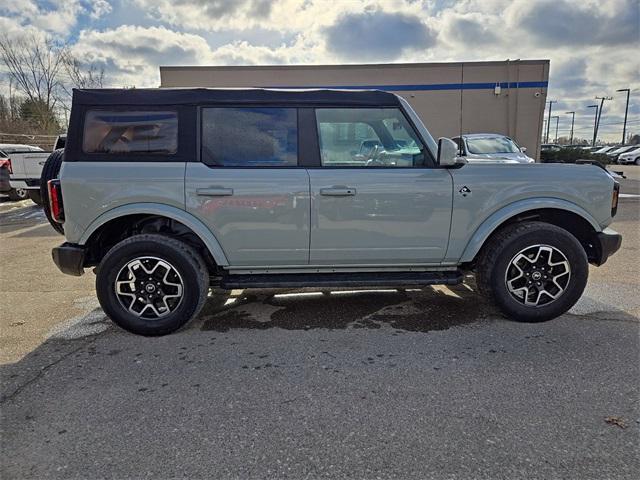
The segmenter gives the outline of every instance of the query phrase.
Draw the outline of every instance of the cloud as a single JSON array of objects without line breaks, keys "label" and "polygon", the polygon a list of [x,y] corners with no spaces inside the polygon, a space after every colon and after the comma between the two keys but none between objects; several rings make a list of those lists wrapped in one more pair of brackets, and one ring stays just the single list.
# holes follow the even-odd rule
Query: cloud
[{"label": "cloud", "polygon": [[211,28],[224,29],[263,24],[267,21],[271,13],[274,2],[270,0],[133,0],[141,9],[149,12],[150,16],[171,25],[184,26],[189,28],[206,30]]},{"label": "cloud", "polygon": [[498,42],[497,30],[492,18],[486,18],[486,16],[477,14],[459,15],[449,15],[443,26],[443,30],[448,39],[453,41],[460,45],[468,46],[471,45],[483,45],[494,44]]},{"label": "cloud", "polygon": [[52,0],[43,5],[33,0],[0,0],[0,11],[4,13],[9,17],[13,18],[22,25],[26,25],[34,27],[43,31],[65,35],[69,33],[77,23],[79,13],[82,12],[83,8],[79,0]]},{"label": "cloud", "polygon": [[105,0],[92,0],[90,17],[94,19],[98,19],[111,12],[112,8],[111,4]]},{"label": "cloud", "polygon": [[147,28],[125,25],[114,29],[101,31],[85,30],[81,31],[77,41],[73,47],[73,52],[85,62],[104,67],[108,77],[107,80],[117,85],[157,86],[159,82],[158,65],[186,65],[212,62],[211,49],[205,40],[197,35],[176,32],[163,27],[153,27]]},{"label": "cloud", "polygon": [[636,43],[639,41],[640,10],[636,0],[627,0],[612,2],[608,5],[600,4],[593,5],[586,3],[578,3],[565,0],[545,0],[517,5],[519,8],[512,7],[511,15],[516,18],[516,24],[542,44],[551,46],[558,45],[568,46],[603,45],[616,45]]},{"label": "cloud", "polygon": [[419,17],[396,13],[389,13],[377,10],[368,12],[347,14],[343,15],[332,25],[325,29],[326,44],[329,52],[340,58],[350,60],[370,61],[393,60],[401,57],[404,51],[430,48],[436,44],[436,36],[432,31]]}]

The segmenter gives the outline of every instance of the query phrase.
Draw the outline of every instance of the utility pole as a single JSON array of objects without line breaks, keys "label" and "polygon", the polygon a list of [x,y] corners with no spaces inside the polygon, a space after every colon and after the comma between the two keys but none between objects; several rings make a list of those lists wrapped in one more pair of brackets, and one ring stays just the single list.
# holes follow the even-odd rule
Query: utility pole
[{"label": "utility pole", "polygon": [[543,125],[541,142],[544,143],[546,143],[545,137],[546,133],[546,128],[547,120],[545,119],[543,119]]},{"label": "utility pole", "polygon": [[572,118],[571,129],[569,145],[573,145],[574,124],[575,118],[575,111],[571,111],[569,112],[564,112],[567,114],[572,114]]},{"label": "utility pole", "polygon": [[596,141],[597,130],[598,110],[599,106],[597,104],[593,105],[590,105],[586,107],[589,108],[595,108],[594,129],[594,131],[592,143],[592,147],[595,147]]},{"label": "utility pole", "polygon": [[613,98],[611,97],[597,97],[596,95],[595,99],[597,100],[601,100],[598,114],[597,119],[596,126],[594,134],[594,143],[598,132],[602,113],[605,99],[606,100],[610,100]]},{"label": "utility pole", "polygon": [[626,134],[627,119],[629,102],[630,92],[630,88],[625,88],[627,89],[619,89],[615,91],[620,92],[626,92],[626,102],[625,113],[623,130],[622,141],[622,145],[625,146]]},{"label": "utility pole", "polygon": [[559,116],[554,116],[550,118],[552,118],[556,120],[556,128],[554,144],[555,142],[557,145],[558,139],[558,134]]},{"label": "utility pole", "polygon": [[549,143],[549,138],[550,122],[552,109],[552,105],[553,103],[557,103],[557,101],[550,100],[548,103],[549,103],[548,119],[547,121],[546,136],[545,143]]}]

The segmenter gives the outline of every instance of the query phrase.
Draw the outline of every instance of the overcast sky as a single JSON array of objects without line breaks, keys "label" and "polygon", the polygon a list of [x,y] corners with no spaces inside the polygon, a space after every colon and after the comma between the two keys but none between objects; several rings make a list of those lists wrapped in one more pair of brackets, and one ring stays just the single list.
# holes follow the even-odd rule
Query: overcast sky
[{"label": "overcast sky", "polygon": [[[34,31],[71,44],[77,55],[105,66],[108,86],[159,86],[158,65],[312,64],[530,59],[551,59],[549,98],[560,101],[554,108],[555,112],[576,111],[576,135],[589,138],[594,112],[585,108],[598,95],[613,95],[614,99],[606,103],[601,128],[605,138],[616,139],[621,136],[624,95],[614,91],[620,88],[633,88],[628,131],[640,133],[640,2],[636,0],[569,1],[565,0],[435,0],[272,0],[0,0],[0,32],[17,36]],[[561,130],[569,128],[570,116],[562,115]]]}]

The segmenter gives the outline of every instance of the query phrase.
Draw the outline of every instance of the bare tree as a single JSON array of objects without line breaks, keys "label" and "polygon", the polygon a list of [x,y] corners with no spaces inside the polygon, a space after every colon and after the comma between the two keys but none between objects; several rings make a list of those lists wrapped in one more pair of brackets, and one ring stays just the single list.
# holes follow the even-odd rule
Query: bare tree
[{"label": "bare tree", "polygon": [[9,76],[20,93],[25,96],[32,106],[33,114],[38,117],[43,130],[48,131],[53,127],[51,114],[54,110],[59,99],[59,94],[62,87],[61,74],[64,64],[64,48],[56,45],[48,39],[42,39],[33,35],[15,39],[3,34],[0,38],[0,59],[7,68]]},{"label": "bare tree", "polygon": [[[104,76],[105,72],[103,67],[99,68],[93,64],[88,64],[80,61],[69,49],[65,49],[62,57],[64,68],[67,74],[70,88],[103,88]],[[66,81],[63,85],[67,89]]]},{"label": "bare tree", "polygon": [[[68,46],[55,43],[48,39],[32,35],[16,39],[0,35],[0,60],[6,66],[11,83],[25,101],[20,101],[24,115],[30,116],[29,120],[43,132],[50,133],[59,128],[60,120],[59,115],[62,111],[62,117],[67,118],[73,88],[102,88],[104,81],[104,68],[99,68],[94,64],[83,61],[74,55]],[[13,113],[17,110],[9,108]],[[8,100],[13,100],[12,94]]]}]

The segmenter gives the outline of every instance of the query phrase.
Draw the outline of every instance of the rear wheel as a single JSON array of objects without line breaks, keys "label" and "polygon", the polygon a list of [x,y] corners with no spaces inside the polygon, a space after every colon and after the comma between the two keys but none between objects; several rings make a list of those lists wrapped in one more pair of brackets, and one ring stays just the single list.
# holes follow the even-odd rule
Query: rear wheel
[{"label": "rear wheel", "polygon": [[47,219],[56,232],[64,235],[63,225],[53,220],[50,210],[48,188],[48,181],[54,179],[58,178],[64,156],[64,149],[58,149],[50,154],[45,163],[41,174],[40,191],[41,204],[46,215]]},{"label": "rear wheel", "polygon": [[565,313],[577,302],[584,290],[588,276],[588,261],[584,249],[575,237],[565,230],[554,225],[541,222],[525,222],[506,227],[492,238],[480,256],[476,271],[476,280],[482,293],[487,294],[506,315],[513,320],[525,322],[539,322],[549,320]]},{"label": "rear wheel", "polygon": [[96,288],[99,301],[106,314],[119,326],[133,333],[149,336],[168,334],[180,328],[199,313],[207,297],[209,282],[208,271],[201,257],[194,249],[182,242],[164,235],[144,234],[131,237],[117,244],[105,256],[97,269]]},{"label": "rear wheel", "polygon": [[28,198],[28,194],[27,190],[22,188],[18,188],[16,189],[12,188],[9,192],[9,196],[10,200],[14,201],[18,201],[27,199]]}]

